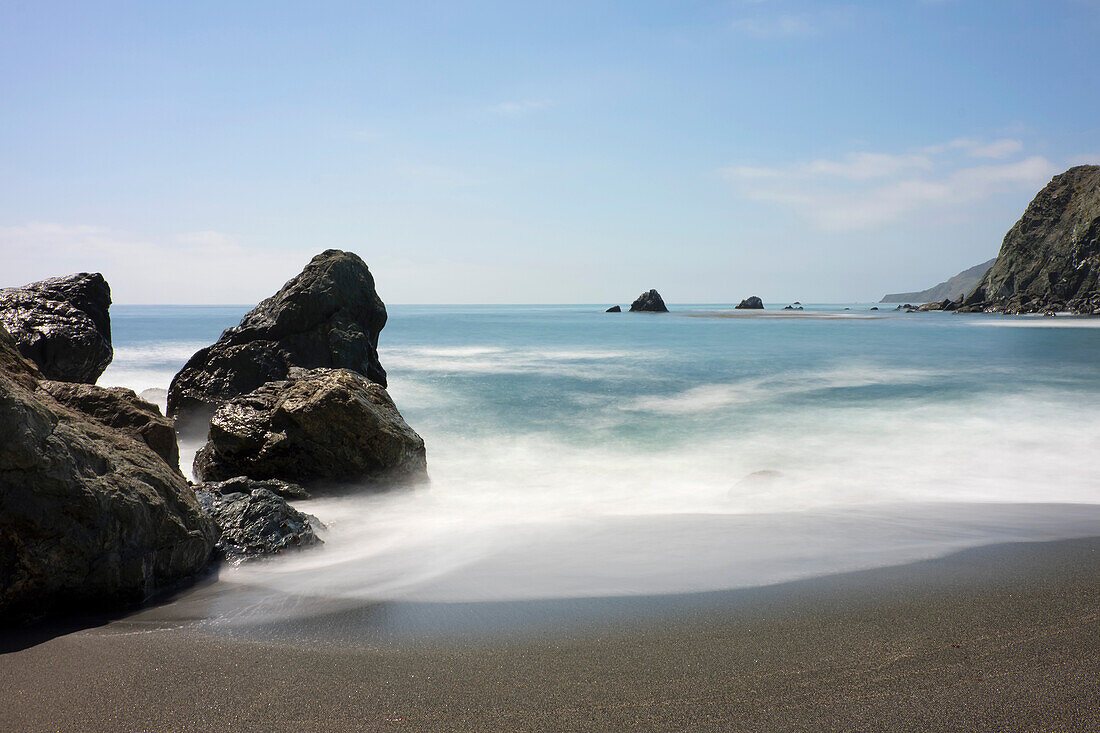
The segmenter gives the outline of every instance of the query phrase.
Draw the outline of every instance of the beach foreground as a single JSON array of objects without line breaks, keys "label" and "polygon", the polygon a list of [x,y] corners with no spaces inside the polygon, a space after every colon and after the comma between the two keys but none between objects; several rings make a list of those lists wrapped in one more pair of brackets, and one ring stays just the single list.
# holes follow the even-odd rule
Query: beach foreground
[{"label": "beach foreground", "polygon": [[243,730],[309,728],[324,730],[947,730],[1097,730],[1100,716],[1100,537],[1047,543],[1014,543],[967,550],[942,559],[742,591],[633,601],[637,614],[497,635],[345,639],[278,642],[221,638],[186,629],[119,619],[65,635],[10,637],[0,661],[0,729],[26,731]]}]

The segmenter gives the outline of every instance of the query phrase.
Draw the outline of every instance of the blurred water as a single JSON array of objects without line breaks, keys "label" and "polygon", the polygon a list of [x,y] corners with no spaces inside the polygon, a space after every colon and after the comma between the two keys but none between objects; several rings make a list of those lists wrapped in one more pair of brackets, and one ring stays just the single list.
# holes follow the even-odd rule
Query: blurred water
[{"label": "blurred water", "polygon": [[[223,572],[220,583],[327,597],[370,599],[466,600],[659,593],[728,588],[933,556],[966,545],[1100,533],[1100,324],[1096,320],[870,311],[868,305],[808,306],[805,312],[735,313],[727,306],[673,306],[671,314],[604,314],[602,306],[392,306],[379,349],[398,408],[427,441],[431,488],[414,493],[312,499],[301,506],[328,523],[325,549]],[[112,312],[117,357],[99,383],[163,389],[190,354],[236,323],[248,307],[115,307]],[[1050,504],[1088,505],[1053,511]],[[186,462],[196,446],[183,446]]]}]

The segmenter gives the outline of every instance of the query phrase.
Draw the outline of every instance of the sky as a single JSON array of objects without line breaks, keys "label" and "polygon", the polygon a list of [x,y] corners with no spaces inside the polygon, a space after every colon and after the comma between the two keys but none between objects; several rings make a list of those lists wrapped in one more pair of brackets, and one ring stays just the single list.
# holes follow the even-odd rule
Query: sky
[{"label": "sky", "polygon": [[752,294],[774,303],[876,301],[883,293],[922,289],[996,255],[1004,234],[1050,177],[1074,164],[1100,162],[1100,0],[884,0],[845,2],[785,0],[555,2],[68,2],[6,0],[0,14],[0,287],[78,271],[103,271],[118,303],[255,303],[298,272],[312,255],[330,247],[355,251],[368,263],[388,303],[625,303],[652,287],[672,303],[734,303]]}]

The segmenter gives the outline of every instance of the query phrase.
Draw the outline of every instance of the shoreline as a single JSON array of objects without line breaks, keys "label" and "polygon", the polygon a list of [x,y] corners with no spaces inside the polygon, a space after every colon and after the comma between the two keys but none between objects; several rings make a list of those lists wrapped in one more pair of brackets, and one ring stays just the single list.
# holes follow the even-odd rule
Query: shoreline
[{"label": "shoreline", "polygon": [[[624,624],[620,617],[565,631],[538,631],[507,639],[402,640],[400,644],[242,641],[179,628],[144,627],[121,620],[56,637],[0,656],[0,728],[12,730],[190,730],[214,727],[313,725],[325,730],[572,730],[615,729],[772,730],[1085,729],[1097,723],[1100,668],[1100,537],[1052,542],[1000,544],[964,550],[939,559],[736,591],[693,607],[686,597],[661,599],[668,609]],[[642,608],[656,599],[637,598],[630,601]]]}]

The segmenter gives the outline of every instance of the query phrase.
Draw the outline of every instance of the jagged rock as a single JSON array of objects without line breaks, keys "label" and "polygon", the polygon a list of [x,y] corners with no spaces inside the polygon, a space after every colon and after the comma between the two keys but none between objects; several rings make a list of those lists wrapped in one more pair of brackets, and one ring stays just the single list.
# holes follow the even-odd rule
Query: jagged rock
[{"label": "jagged rock", "polygon": [[176,432],[173,422],[162,415],[156,406],[140,398],[131,390],[123,388],[106,388],[90,385],[46,380],[40,383],[38,389],[48,394],[59,402],[88,416],[109,427],[117,429],[143,442],[164,459],[173,470],[179,471],[179,455]]},{"label": "jagged rock", "polygon": [[[905,301],[916,301],[922,303],[953,298],[961,299],[971,292],[997,260],[993,259],[962,271],[949,279],[923,291],[902,293],[886,294],[879,303],[899,303]],[[913,307],[906,303],[905,308]]]},{"label": "jagged rock", "polygon": [[242,493],[249,493],[255,489],[265,489],[285,499],[300,500],[311,498],[310,494],[300,485],[276,479],[258,480],[240,476],[218,482],[208,482],[201,485],[203,490],[219,494]]},{"label": "jagged rock", "polygon": [[668,312],[668,309],[659,293],[654,288],[644,293],[634,300],[630,307],[630,312]]},{"label": "jagged rock", "polygon": [[101,274],[80,273],[64,277],[52,278],[21,287],[0,289],[0,323],[14,339],[21,354],[36,364],[47,379],[94,384],[113,359],[109,310],[111,302],[110,288]]},{"label": "jagged rock", "polygon": [[41,388],[42,374],[18,353],[13,339],[0,327],[0,624],[59,614],[130,605],[203,569],[215,543],[215,530],[184,478],[143,442],[63,404]]},{"label": "jagged rock", "polygon": [[221,533],[215,549],[231,560],[240,560],[265,555],[279,554],[288,550],[309,547],[324,543],[315,533],[312,517],[291,507],[285,499],[258,484],[247,491],[224,493],[213,489],[208,485],[199,485],[197,495],[204,511],[212,518]]},{"label": "jagged rock", "polygon": [[290,368],[345,368],[356,372],[385,387],[387,376],[377,357],[378,337],[387,320],[385,305],[376,293],[374,280],[366,264],[356,254],[330,249],[314,257],[301,273],[243,317],[238,326],[227,329],[216,343],[197,352],[172,380],[167,399],[168,415],[180,418],[181,431],[190,432],[197,426],[205,430],[206,421],[219,403],[247,393],[268,382],[285,379]]},{"label": "jagged rock", "polygon": [[287,379],[268,383],[247,394],[224,403],[213,413],[208,441],[195,458],[194,474],[203,481],[215,481],[240,476],[258,479],[275,478],[314,486],[320,483],[370,484],[376,487],[427,480],[424,441],[405,422],[384,388],[347,369],[291,369]]},{"label": "jagged rock", "polygon": [[961,305],[964,312],[971,312],[975,306],[982,311],[1012,313],[1036,313],[1064,309],[1077,313],[1091,313],[1100,293],[1100,165],[1074,167],[1055,177],[1031,202],[1021,218],[1006,234],[997,261]]},{"label": "jagged rock", "polygon": [[609,308],[604,312],[609,313],[619,313],[621,312],[621,308],[618,304]]},{"label": "jagged rock", "polygon": [[734,309],[764,309],[764,305],[761,299],[757,296],[751,296],[743,300]]}]

